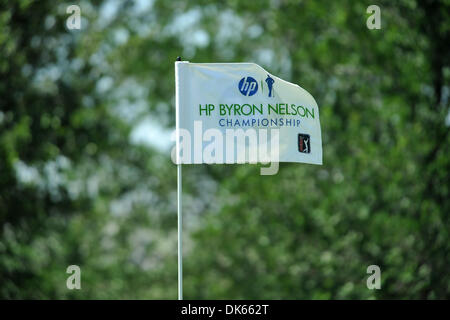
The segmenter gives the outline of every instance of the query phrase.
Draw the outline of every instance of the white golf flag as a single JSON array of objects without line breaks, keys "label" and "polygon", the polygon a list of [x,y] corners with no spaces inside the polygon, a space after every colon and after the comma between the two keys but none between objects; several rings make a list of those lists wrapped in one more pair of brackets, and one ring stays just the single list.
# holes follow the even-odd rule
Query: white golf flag
[{"label": "white golf flag", "polygon": [[215,163],[298,162],[322,165],[322,145],[318,106],[311,94],[299,86],[283,80],[269,73],[257,64],[251,63],[191,63],[178,60],[175,64],[176,84],[176,162],[185,164],[202,163]]}]

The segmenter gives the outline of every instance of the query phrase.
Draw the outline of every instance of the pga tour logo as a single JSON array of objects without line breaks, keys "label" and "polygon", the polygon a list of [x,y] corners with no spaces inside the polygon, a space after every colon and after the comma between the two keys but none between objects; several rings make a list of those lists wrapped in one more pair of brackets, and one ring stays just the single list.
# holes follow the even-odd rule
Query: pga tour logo
[{"label": "pga tour logo", "polygon": [[310,136],[307,134],[298,134],[298,151],[301,153],[310,153],[311,149],[310,148]]}]

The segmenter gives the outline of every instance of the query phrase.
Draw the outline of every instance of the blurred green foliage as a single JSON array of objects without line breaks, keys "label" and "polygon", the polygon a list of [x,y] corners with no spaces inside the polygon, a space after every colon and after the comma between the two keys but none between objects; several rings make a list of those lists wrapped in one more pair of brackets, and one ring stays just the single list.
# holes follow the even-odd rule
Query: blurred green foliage
[{"label": "blurred green foliage", "polygon": [[[310,91],[319,105],[323,139],[324,166],[317,166],[282,163],[276,176],[259,176],[259,165],[208,165],[186,166],[183,172],[185,234],[184,271],[185,299],[437,299],[450,298],[450,188],[450,121],[449,110],[450,84],[450,3],[446,1],[377,1],[381,9],[381,30],[369,30],[366,25],[368,1],[205,1],[79,1],[67,2],[19,0],[0,2],[0,241],[0,298],[65,299],[175,299],[177,294],[176,245],[176,170],[170,159],[169,148],[132,139],[137,129],[146,123],[159,128],[159,133],[147,134],[155,144],[166,137],[160,135],[174,126],[174,59],[181,54],[184,60],[199,62],[256,62],[271,72]],[[73,263],[82,267],[81,290],[67,290],[65,268]],[[72,3],[81,6],[82,30],[66,29],[66,7]],[[382,290],[366,289],[366,267],[373,264],[381,266]]]}]

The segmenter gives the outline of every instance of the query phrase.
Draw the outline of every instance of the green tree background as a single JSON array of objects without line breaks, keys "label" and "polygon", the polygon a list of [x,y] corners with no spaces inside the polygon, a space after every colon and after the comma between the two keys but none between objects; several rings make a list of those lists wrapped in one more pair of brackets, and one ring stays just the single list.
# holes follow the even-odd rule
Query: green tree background
[{"label": "green tree background", "polygon": [[[183,167],[185,228],[184,276],[185,299],[450,299],[450,188],[450,104],[450,3],[446,1],[298,1],[290,0],[236,1],[61,1],[1,0],[0,15],[0,298],[63,299],[175,299],[177,295],[176,244],[176,168],[170,159],[170,133],[174,126],[174,60],[178,56],[193,62],[256,62],[275,75],[302,86],[315,97],[320,109],[324,156],[324,166],[282,163],[276,176],[259,176],[259,165],[200,165]],[[66,268],[73,263],[82,267],[81,290],[66,289]],[[379,264],[382,274],[382,290],[366,289],[366,267]],[[81,6],[82,30],[68,30],[66,8],[72,4]],[[381,30],[368,30],[366,8],[373,3],[381,7]]]}]

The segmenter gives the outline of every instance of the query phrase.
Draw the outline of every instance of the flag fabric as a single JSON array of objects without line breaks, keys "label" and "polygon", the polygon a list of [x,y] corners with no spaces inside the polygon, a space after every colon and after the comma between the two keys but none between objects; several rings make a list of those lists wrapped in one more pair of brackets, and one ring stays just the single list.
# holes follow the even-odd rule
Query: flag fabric
[{"label": "flag fabric", "polygon": [[185,164],[206,163],[217,163],[296,162],[322,165],[322,144],[318,105],[312,95],[298,85],[283,80],[269,73],[257,64],[251,63],[191,63],[178,60],[175,64],[176,88],[176,162]]}]

